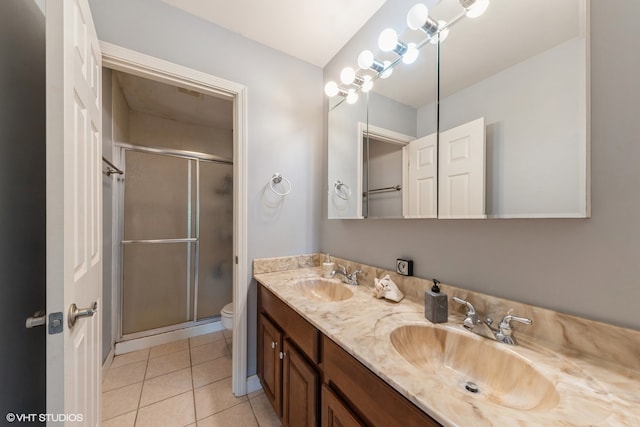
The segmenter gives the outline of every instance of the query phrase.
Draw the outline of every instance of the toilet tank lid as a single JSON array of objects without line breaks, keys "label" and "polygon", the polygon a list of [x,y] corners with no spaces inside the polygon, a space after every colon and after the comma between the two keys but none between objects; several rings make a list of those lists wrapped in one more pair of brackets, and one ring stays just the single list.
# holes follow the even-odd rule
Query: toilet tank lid
[{"label": "toilet tank lid", "polygon": [[233,313],[233,304],[232,302],[225,305],[222,310],[223,313],[230,314],[232,315]]}]

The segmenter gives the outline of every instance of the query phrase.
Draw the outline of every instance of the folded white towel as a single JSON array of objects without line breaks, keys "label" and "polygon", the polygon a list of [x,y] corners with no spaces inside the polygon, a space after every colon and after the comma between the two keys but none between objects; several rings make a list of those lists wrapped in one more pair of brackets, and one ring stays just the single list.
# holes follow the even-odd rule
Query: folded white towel
[{"label": "folded white towel", "polygon": [[389,275],[387,273],[382,279],[374,278],[375,287],[374,288],[374,295],[377,298],[385,298],[397,302],[401,301],[403,299],[404,295],[399,289],[395,283],[391,280]]}]

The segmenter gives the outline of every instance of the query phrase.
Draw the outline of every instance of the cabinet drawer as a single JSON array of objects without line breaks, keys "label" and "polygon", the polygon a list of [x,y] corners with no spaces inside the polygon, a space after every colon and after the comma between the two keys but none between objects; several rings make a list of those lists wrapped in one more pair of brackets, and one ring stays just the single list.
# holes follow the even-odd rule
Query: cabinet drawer
[{"label": "cabinet drawer", "polygon": [[414,427],[436,426],[440,425],[381,379],[331,340],[323,336],[323,364],[325,381],[338,390],[343,398],[360,418],[367,421],[366,425],[383,426],[401,425],[405,427],[416,426]]},{"label": "cabinet drawer", "polygon": [[260,283],[259,288],[259,302],[262,312],[271,318],[291,339],[307,357],[317,364],[320,360],[319,347],[320,335],[317,329],[262,285]]}]

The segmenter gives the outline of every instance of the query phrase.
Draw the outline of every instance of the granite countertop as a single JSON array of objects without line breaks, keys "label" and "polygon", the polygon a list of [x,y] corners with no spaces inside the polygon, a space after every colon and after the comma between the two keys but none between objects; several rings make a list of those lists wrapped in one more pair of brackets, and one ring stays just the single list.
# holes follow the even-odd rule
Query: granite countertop
[{"label": "granite countertop", "polygon": [[[399,303],[374,298],[371,286],[348,286],[333,278],[338,286],[348,287],[354,295],[342,301],[328,302],[315,300],[302,295],[294,285],[298,279],[322,276],[320,267],[307,267],[255,274],[256,279],[298,313],[425,412],[445,426],[505,426],[509,425],[600,426],[640,426],[640,371],[609,362],[589,354],[549,346],[523,334],[518,336],[519,346],[508,346],[476,335],[462,328],[463,315],[450,309],[449,323],[434,325],[425,319],[423,302],[414,296],[407,296]],[[471,340],[480,340],[471,352],[462,347],[457,349],[456,358],[466,359],[470,363],[487,363],[481,354],[497,354],[510,353],[529,369],[519,373],[518,384],[526,387],[508,390],[509,398],[503,398],[505,392],[500,390],[485,391],[487,386],[480,383],[481,392],[473,395],[464,389],[464,380],[458,372],[439,364],[441,369],[421,369],[404,359],[393,346],[390,335],[393,330],[403,325],[428,325],[456,334],[468,334]],[[545,382],[537,382],[527,376],[544,376]],[[597,335],[588,338],[597,341]]]}]

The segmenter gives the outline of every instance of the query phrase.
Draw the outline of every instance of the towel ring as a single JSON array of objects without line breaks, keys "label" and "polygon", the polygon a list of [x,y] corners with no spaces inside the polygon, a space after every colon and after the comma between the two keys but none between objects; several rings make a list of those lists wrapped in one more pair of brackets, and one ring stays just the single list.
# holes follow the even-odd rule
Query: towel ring
[{"label": "towel ring", "polygon": [[[335,192],[338,197],[344,200],[349,200],[352,194],[349,186],[338,179],[334,184],[334,190]],[[342,188],[347,188],[343,192]]]},{"label": "towel ring", "polygon": [[[290,181],[279,173],[275,173],[269,182],[269,185],[272,191],[276,194],[280,196],[284,196],[288,195],[291,191],[292,189],[292,185]],[[274,187],[274,184],[279,184],[284,180],[288,186],[289,187],[287,191],[281,192],[277,191]]]}]

